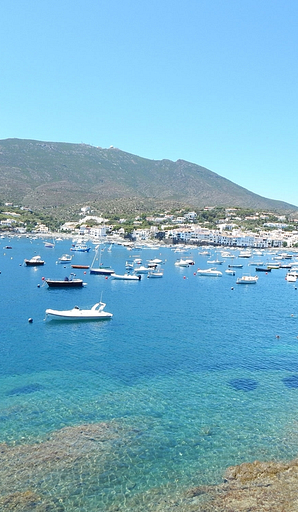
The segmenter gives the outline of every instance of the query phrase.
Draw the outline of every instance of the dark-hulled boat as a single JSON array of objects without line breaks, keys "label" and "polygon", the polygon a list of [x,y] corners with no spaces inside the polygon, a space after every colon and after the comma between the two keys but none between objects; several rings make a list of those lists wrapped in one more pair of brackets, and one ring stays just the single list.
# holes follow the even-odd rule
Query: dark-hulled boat
[{"label": "dark-hulled boat", "polygon": [[45,261],[41,259],[41,256],[37,255],[38,256],[34,256],[30,259],[26,259],[24,260],[24,264],[27,266],[40,266],[44,265]]},{"label": "dark-hulled boat", "polygon": [[65,277],[65,278],[61,280],[57,279],[58,280],[49,279],[45,279],[45,281],[48,285],[49,287],[62,288],[60,287],[66,288],[81,287],[85,284],[82,279],[76,278],[75,279],[72,275],[69,277]]}]

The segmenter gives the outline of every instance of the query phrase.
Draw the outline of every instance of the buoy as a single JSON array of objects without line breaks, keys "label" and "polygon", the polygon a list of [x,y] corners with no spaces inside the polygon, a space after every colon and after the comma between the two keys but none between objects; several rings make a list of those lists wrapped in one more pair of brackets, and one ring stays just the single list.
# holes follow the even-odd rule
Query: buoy
[{"label": "buoy", "polygon": [[186,276],[183,276],[183,279],[186,279]]},{"label": "buoy", "polygon": [[40,288],[40,284],[38,284],[37,287]]},{"label": "buoy", "polygon": [[42,278],[43,282],[45,279],[43,276]]},{"label": "buoy", "polygon": [[231,290],[234,290],[233,286],[232,288],[231,286]]},{"label": "buoy", "polygon": [[33,319],[31,318],[29,318],[28,321],[29,323],[33,323]]},{"label": "buoy", "polygon": [[84,271],[85,276],[86,275],[86,271]]},{"label": "buoy", "polygon": [[105,278],[107,281],[108,277],[108,276],[106,276]]},{"label": "buoy", "polygon": [[194,275],[196,275],[196,272],[194,272]]},{"label": "buoy", "polygon": [[279,339],[281,337],[279,335],[275,335],[277,336],[275,337]]}]

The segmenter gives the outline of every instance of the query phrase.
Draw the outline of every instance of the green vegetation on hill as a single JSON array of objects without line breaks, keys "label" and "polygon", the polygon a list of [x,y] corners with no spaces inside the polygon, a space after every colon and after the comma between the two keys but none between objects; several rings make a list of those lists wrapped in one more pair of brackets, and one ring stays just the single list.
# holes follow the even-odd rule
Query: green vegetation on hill
[{"label": "green vegetation on hill", "polygon": [[271,200],[257,195],[205,168],[198,165],[181,160],[174,162],[167,160],[156,161],[143,158],[112,148],[106,149],[80,144],[59,143],[17,139],[0,140],[0,201],[27,206],[35,210],[50,209],[52,214],[66,212],[71,216],[77,209],[87,203],[109,215],[122,212],[137,213],[184,207],[194,208],[203,208],[207,206],[232,206],[265,210],[294,211],[296,207],[280,201]]}]

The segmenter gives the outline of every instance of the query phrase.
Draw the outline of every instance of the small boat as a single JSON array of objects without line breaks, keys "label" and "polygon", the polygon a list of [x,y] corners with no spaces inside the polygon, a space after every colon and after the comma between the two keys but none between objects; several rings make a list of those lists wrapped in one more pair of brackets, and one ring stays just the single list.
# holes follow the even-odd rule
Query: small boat
[{"label": "small boat", "polygon": [[228,268],[243,268],[243,265],[241,264],[230,264],[229,263]]},{"label": "small boat", "polygon": [[[152,271],[152,268],[143,266],[141,266],[139,267],[134,270],[135,274],[147,274],[151,269]],[[154,269],[156,266],[155,264],[155,266]]]},{"label": "small boat", "polygon": [[236,284],[254,284],[258,281],[258,277],[256,276],[252,276],[248,274],[244,274],[244,275],[238,278],[236,282]]},{"label": "small boat", "polygon": [[280,264],[276,263],[268,263],[267,266],[268,269],[278,269],[280,268]]},{"label": "small boat", "polygon": [[295,272],[288,272],[286,275],[285,279],[289,282],[296,282],[297,280],[298,274]]},{"label": "small boat", "polygon": [[240,252],[238,257],[241,258],[250,258],[252,256],[252,252],[249,250],[244,250]]},{"label": "small boat", "polygon": [[44,241],[44,247],[47,248],[53,248],[55,247],[55,243],[54,242],[50,242],[46,241],[45,243]]},{"label": "small boat", "polygon": [[71,251],[84,252],[89,252],[91,248],[86,245],[87,244],[79,243],[81,244],[76,244],[70,249]]},{"label": "small boat", "polygon": [[265,267],[256,267],[255,270],[257,272],[271,272],[271,268]]},{"label": "small boat", "polygon": [[50,318],[48,319],[63,320],[103,320],[112,318],[113,314],[108,312],[104,311],[106,304],[102,302],[98,302],[90,309],[81,309],[76,306],[70,310],[60,310],[46,309],[46,315],[45,319]]},{"label": "small boat", "polygon": [[121,275],[113,273],[112,276],[111,274],[112,279],[120,280],[124,280],[137,281],[141,280],[141,275],[130,274],[126,273]]},{"label": "small boat", "polygon": [[185,258],[185,260],[188,264],[189,265],[194,265],[195,263],[195,261],[191,258]]},{"label": "small boat", "polygon": [[73,257],[72,255],[64,254],[59,258],[58,259],[57,263],[67,263],[71,262],[71,261]]},{"label": "small boat", "polygon": [[222,276],[222,272],[221,272],[214,268],[204,269],[199,269],[198,267],[196,274],[200,276],[220,277]]},{"label": "small boat", "polygon": [[152,265],[150,264],[154,265],[157,265],[162,263],[162,260],[158,258],[155,258],[148,261],[148,266]]},{"label": "small boat", "polygon": [[71,268],[78,269],[88,269],[91,267],[88,265],[73,264],[72,263]]},{"label": "small boat", "polygon": [[225,273],[232,276],[235,276],[236,272],[235,271],[231,269],[227,269],[226,271],[225,269]]},{"label": "small boat", "polygon": [[189,265],[188,261],[182,258],[180,259],[175,262],[175,266],[182,267],[189,267]]},{"label": "small boat", "polygon": [[43,261],[40,255],[36,255],[38,256],[34,256],[30,259],[26,259],[24,260],[24,264],[27,266],[41,266],[45,264],[45,263],[44,259]]},{"label": "small boat", "polygon": [[163,276],[163,271],[159,270],[151,270],[149,273],[148,271],[147,278],[162,278]]},{"label": "small boat", "polygon": [[[101,260],[101,256],[100,245],[95,246],[95,254],[94,258],[90,267],[90,274],[102,275],[107,276],[114,274],[115,272],[110,266],[106,266],[102,265]],[[99,252],[99,257],[98,255]]]},{"label": "small boat", "polygon": [[81,287],[85,284],[82,279],[77,278],[73,278],[74,274],[71,274],[70,277],[65,277],[64,279],[56,280],[46,278],[46,279],[43,280],[48,284],[49,287],[62,288],[60,287],[66,288]]},{"label": "small boat", "polygon": [[226,258],[235,258],[235,255],[232,254],[228,252],[223,251],[222,253],[221,251],[221,257]]},{"label": "small boat", "polygon": [[217,260],[210,260],[206,262],[209,264],[214,264],[219,265],[223,264],[223,261]]}]

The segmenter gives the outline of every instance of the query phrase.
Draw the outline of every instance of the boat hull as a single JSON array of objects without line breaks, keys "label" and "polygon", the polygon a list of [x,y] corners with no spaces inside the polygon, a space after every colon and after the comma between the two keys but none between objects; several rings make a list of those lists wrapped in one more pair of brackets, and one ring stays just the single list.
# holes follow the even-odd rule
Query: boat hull
[{"label": "boat hull", "polygon": [[141,279],[141,275],[131,275],[127,274],[121,275],[113,274],[111,277],[116,280],[123,280],[136,281],[140,281]]},{"label": "boat hull", "polygon": [[59,320],[78,321],[93,321],[106,320],[111,319],[113,315],[110,313],[99,314],[97,315],[84,313],[83,311],[79,314],[73,315],[71,311],[70,310],[69,314],[53,310],[46,310],[46,314],[49,319]]},{"label": "boat hull", "polygon": [[67,288],[82,287],[83,285],[83,280],[78,279],[74,280],[65,281],[63,280],[55,280],[45,279],[46,282],[50,288]]},{"label": "boat hull", "polygon": [[105,303],[100,302],[95,304],[91,309],[81,309],[77,306],[70,310],[60,310],[46,309],[46,319],[60,320],[77,321],[90,321],[107,320],[112,318],[114,314],[104,311]]},{"label": "boat hull", "polygon": [[105,268],[90,268],[90,274],[99,275],[109,276],[115,273],[113,269]]},{"label": "boat hull", "polygon": [[44,265],[45,262],[43,261],[37,261],[33,262],[29,260],[25,260],[24,262],[26,266],[40,266]]}]

